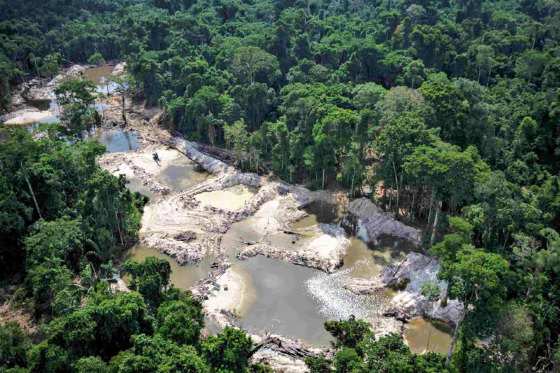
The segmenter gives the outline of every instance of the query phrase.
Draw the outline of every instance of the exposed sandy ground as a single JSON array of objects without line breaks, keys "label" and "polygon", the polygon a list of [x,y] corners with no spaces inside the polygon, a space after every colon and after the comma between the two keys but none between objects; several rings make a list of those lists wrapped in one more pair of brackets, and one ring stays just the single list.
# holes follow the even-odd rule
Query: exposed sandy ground
[{"label": "exposed sandy ground", "polygon": [[220,327],[224,327],[230,325],[230,320],[220,311],[225,310],[234,315],[241,316],[251,305],[255,300],[255,291],[251,284],[251,279],[249,275],[245,273],[237,267],[230,267],[225,273],[218,278],[215,284],[214,290],[208,298],[203,304],[206,311]]},{"label": "exposed sandy ground", "polygon": [[22,110],[24,111],[19,111],[11,114],[13,117],[9,119],[4,122],[5,125],[26,125],[34,123],[40,123],[48,120],[53,117],[53,113],[50,111],[42,111]]}]

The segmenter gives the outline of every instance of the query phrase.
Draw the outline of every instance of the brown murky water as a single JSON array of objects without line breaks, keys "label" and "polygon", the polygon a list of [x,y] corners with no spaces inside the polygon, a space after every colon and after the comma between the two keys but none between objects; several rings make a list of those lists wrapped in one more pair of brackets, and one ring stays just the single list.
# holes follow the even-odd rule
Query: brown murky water
[{"label": "brown murky water", "polygon": [[435,352],[443,354],[447,353],[452,340],[450,328],[440,323],[431,322],[422,318],[413,318],[406,325],[404,335],[405,341],[410,348],[412,352],[416,353]]},{"label": "brown murky water", "polygon": [[234,265],[250,276],[251,286],[255,293],[254,300],[248,307],[243,307],[241,314],[241,323],[244,328],[251,332],[263,334],[269,332],[300,339],[315,345],[327,345],[333,339],[324,328],[323,323],[328,319],[319,312],[319,305],[306,289],[306,282],[320,272],[313,269],[295,265],[272,259],[259,256],[238,263]]},{"label": "brown murky water", "polygon": [[194,197],[204,205],[211,206],[217,208],[233,211],[241,209],[250,198],[256,193],[255,190],[244,185],[236,185],[225,189],[209,192],[204,192],[197,195]]},{"label": "brown murky water", "polygon": [[107,77],[111,76],[114,66],[106,64],[101,66],[86,69],[84,72],[84,77],[98,85],[102,84],[106,81]]},{"label": "brown murky water", "polygon": [[171,165],[169,165],[162,170],[158,177],[162,182],[171,188],[171,190],[176,192],[185,190],[193,186],[206,180],[209,176],[209,174],[199,169],[196,164],[185,157],[181,157]]},{"label": "brown murky water", "polygon": [[170,264],[172,272],[170,277],[170,281],[175,287],[186,290],[193,286],[198,280],[205,278],[208,274],[213,259],[209,258],[205,259],[198,264],[193,264],[181,266],[172,258],[152,248],[139,245],[133,248],[127,253],[126,258],[141,262],[148,257],[154,257],[168,261]]},{"label": "brown murky water", "polygon": [[148,186],[144,185],[144,183],[139,179],[135,177],[133,178],[127,177],[127,187],[130,191],[139,193],[150,198],[150,199],[154,199],[156,195],[155,193],[150,190]]},{"label": "brown murky water", "polygon": [[89,80],[96,84],[97,88],[97,92],[103,94],[110,94],[114,92],[119,87],[115,83],[110,80],[114,66],[112,65],[104,65],[95,67],[84,70],[84,77]]},{"label": "brown murky water", "polygon": [[[23,116],[19,119],[17,124],[26,126],[32,132],[37,129],[37,124],[55,123],[60,121],[60,108],[55,98],[49,101],[35,101],[30,103],[31,105],[44,112],[41,118],[36,120],[36,114]],[[107,79],[111,76],[114,66],[110,65],[104,65],[102,66],[86,69],[83,74],[85,78],[91,81],[97,86],[96,89],[97,93],[108,94],[114,92],[117,87],[117,85]],[[102,112],[106,109],[106,105],[100,103],[96,103],[95,106],[98,111]]]},{"label": "brown murky water", "polygon": [[262,241],[264,237],[261,233],[257,232],[254,228],[257,223],[255,217],[251,216],[241,221],[232,224],[232,225],[222,238],[221,245],[222,249],[227,252],[234,253],[238,251],[238,249],[243,247],[248,243],[254,243]]}]

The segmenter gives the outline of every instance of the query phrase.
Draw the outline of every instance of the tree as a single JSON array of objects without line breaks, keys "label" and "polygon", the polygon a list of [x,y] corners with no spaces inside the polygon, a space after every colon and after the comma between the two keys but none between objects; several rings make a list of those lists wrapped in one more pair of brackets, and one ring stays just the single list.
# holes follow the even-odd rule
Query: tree
[{"label": "tree", "polygon": [[263,83],[254,83],[254,84],[232,87],[231,95],[243,111],[243,115],[247,124],[248,129],[252,132],[260,128],[264,120],[270,111],[275,98],[275,94],[274,90]]},{"label": "tree", "polygon": [[32,234],[25,238],[25,244],[27,255],[27,267],[31,268],[42,264],[46,261],[51,260],[61,259],[65,262],[67,266],[75,271],[79,268],[81,256],[84,248],[84,239],[80,221],[63,218],[48,222],[42,220],[35,226]]},{"label": "tree", "polygon": [[384,95],[383,100],[380,101],[377,108],[381,113],[380,125],[383,126],[392,121],[397,117],[403,114],[415,114],[424,119],[427,108],[425,104],[423,96],[417,91],[406,87],[396,87],[391,89]]},{"label": "tree", "polygon": [[79,306],[79,292],[72,282],[72,273],[67,267],[63,265],[61,259],[55,258],[31,268],[27,276],[28,287],[32,296],[36,316],[43,314],[51,315],[61,314],[73,311]]},{"label": "tree", "polygon": [[359,110],[366,109],[375,109],[377,103],[381,101],[386,94],[387,90],[380,85],[370,82],[356,85],[353,91],[354,100],[354,104]]},{"label": "tree", "polygon": [[230,123],[238,119],[237,112],[238,110],[232,98],[228,95],[219,93],[214,87],[208,86],[204,86],[197,91],[189,102],[184,104],[182,109],[183,113],[177,112],[178,116],[181,120],[179,128],[182,132],[187,133],[195,139],[207,141],[212,144],[223,144],[223,127],[225,123]]},{"label": "tree", "polygon": [[[449,281],[449,296],[458,299],[464,303],[465,309],[463,319],[466,324],[461,335],[465,338],[473,338],[474,330],[481,330],[480,327],[484,327],[500,308],[506,295],[509,272],[509,262],[497,254],[489,253],[466,244],[457,252],[455,260],[450,262],[444,261],[442,265],[442,270],[439,275],[442,279]],[[455,330],[447,359],[449,361],[457,340],[461,322],[459,322]]]},{"label": "tree", "polygon": [[36,66],[37,72],[38,75],[49,78],[54,76],[60,68],[62,56],[58,53],[53,53],[48,55],[41,59],[40,65]]},{"label": "tree", "polygon": [[270,85],[274,85],[280,73],[279,70],[279,64],[276,57],[264,51],[257,47],[251,47],[239,47],[234,53],[230,68],[232,72],[239,82],[243,84],[253,84],[257,82],[264,83]]},{"label": "tree", "polygon": [[437,228],[442,206],[444,202],[452,212],[460,206],[470,201],[474,192],[476,183],[488,175],[488,166],[480,159],[476,150],[472,146],[462,153],[458,148],[440,141],[433,146],[420,145],[414,149],[413,153],[407,156],[403,167],[408,179],[413,181],[413,184],[423,187],[430,192],[430,200],[429,204],[430,214],[435,205],[435,212],[432,224],[431,245],[435,242]]},{"label": "tree", "polygon": [[253,344],[250,338],[242,330],[226,327],[216,336],[211,336],[201,343],[202,352],[206,359],[213,368],[220,371],[229,372],[242,372],[248,365],[248,361]]},{"label": "tree", "polygon": [[426,102],[430,104],[431,112],[426,119],[431,127],[440,128],[440,135],[443,140],[465,149],[470,145],[476,146],[480,153],[488,159],[495,154],[494,129],[489,119],[488,107],[481,104],[485,94],[484,88],[475,82],[464,79],[451,80],[443,73],[429,75],[427,79],[419,89]]},{"label": "tree", "polygon": [[348,320],[334,321],[329,321],[325,322],[325,328],[332,336],[336,338],[336,346],[339,347],[345,346],[346,347],[355,348],[363,339],[371,334],[370,326],[366,321],[358,320],[352,317]]},{"label": "tree", "polygon": [[420,60],[414,60],[409,63],[403,68],[403,74],[402,78],[404,83],[408,85],[410,88],[414,89],[419,86],[425,81],[426,75],[424,63]]},{"label": "tree", "polygon": [[133,336],[133,347],[129,350],[123,351],[113,358],[110,363],[111,370],[116,372],[129,373],[144,371],[145,372],[175,372],[198,373],[209,373],[210,369],[194,348],[188,345],[184,345],[180,346],[159,336],[151,336],[143,334]]},{"label": "tree", "polygon": [[128,124],[126,113],[126,95],[132,85],[132,80],[129,74],[123,75],[113,75],[107,80],[116,86],[116,92],[120,94],[121,98],[121,108],[123,124],[123,127],[126,127]]},{"label": "tree", "polygon": [[475,59],[478,67],[478,76],[477,80],[479,84],[481,81],[482,71],[486,72],[487,78],[486,77],[487,86],[491,75],[493,66],[496,64],[494,58],[494,51],[491,46],[483,45],[479,45],[476,49],[476,55]]},{"label": "tree", "polygon": [[102,373],[107,372],[108,368],[106,363],[98,357],[87,357],[79,359],[74,365],[74,368],[77,373]]},{"label": "tree", "polygon": [[49,325],[47,338],[50,344],[62,347],[67,355],[74,359],[90,356],[99,356],[105,361],[132,346],[131,337],[136,334],[149,333],[153,331],[152,321],[145,303],[141,295],[135,292],[111,294],[102,290],[87,298],[87,302],[83,307],[54,320]]},{"label": "tree", "polygon": [[157,333],[161,335],[166,339],[173,341],[179,345],[197,345],[200,337],[200,333],[204,325],[204,318],[201,304],[188,295],[183,295],[177,300],[170,300],[163,303],[159,306],[156,313],[158,322]]},{"label": "tree", "polygon": [[138,291],[143,296],[147,303],[156,308],[160,303],[163,297],[164,291],[168,288],[171,271],[171,267],[168,261],[154,257],[147,257],[144,262],[140,263],[131,260],[127,260],[122,267],[122,272],[132,276],[129,287],[134,290]]},{"label": "tree", "polygon": [[384,189],[393,188],[396,190],[396,200],[394,209],[399,215],[401,190],[409,183],[405,178],[405,162],[413,153],[418,146],[430,144],[437,140],[436,132],[427,128],[421,116],[414,113],[407,112],[397,117],[392,115],[377,137],[374,145],[381,159],[377,173],[384,182]]},{"label": "tree", "polygon": [[13,322],[0,324],[0,369],[5,369],[17,367],[24,367],[26,364],[26,353],[30,346],[30,342],[28,338],[17,323]]},{"label": "tree", "polygon": [[88,64],[95,65],[101,65],[105,64],[105,60],[102,54],[98,52],[94,52],[87,60]]},{"label": "tree", "polygon": [[396,334],[385,335],[377,339],[366,322],[352,318],[348,320],[336,321],[329,321],[325,323],[325,327],[336,339],[334,345],[337,349],[332,362],[321,355],[307,358],[305,362],[312,373],[341,372],[449,372],[444,364],[443,356],[432,353],[424,355],[414,355],[404,343],[402,337]]},{"label": "tree", "polygon": [[88,131],[99,121],[97,112],[93,106],[95,99],[95,94],[96,86],[90,81],[82,77],[77,79],[70,79],[63,82],[55,89],[57,100],[64,110],[63,111],[62,121],[71,135],[81,138],[84,131]]},{"label": "tree", "polygon": [[56,345],[50,344],[45,341],[33,346],[28,353],[28,361],[29,359],[28,367],[31,372],[62,372],[70,366],[70,360],[67,351]]},{"label": "tree", "polygon": [[245,123],[243,119],[242,119],[235,122],[231,125],[224,125],[224,137],[226,145],[228,148],[233,150],[236,158],[236,163],[239,163],[243,168],[243,161],[247,158],[247,154],[249,143],[249,135],[247,131]]}]

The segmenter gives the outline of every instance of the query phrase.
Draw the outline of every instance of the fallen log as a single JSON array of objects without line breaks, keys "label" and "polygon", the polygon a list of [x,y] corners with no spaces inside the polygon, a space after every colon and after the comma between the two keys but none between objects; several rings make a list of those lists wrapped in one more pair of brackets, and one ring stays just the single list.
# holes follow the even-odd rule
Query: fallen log
[{"label": "fallen log", "polygon": [[298,359],[303,359],[307,357],[317,356],[317,353],[312,351],[311,349],[304,345],[300,342],[277,336],[272,335],[265,338],[259,343],[254,347],[249,356],[251,356],[261,349],[263,348],[267,348],[279,353]]}]

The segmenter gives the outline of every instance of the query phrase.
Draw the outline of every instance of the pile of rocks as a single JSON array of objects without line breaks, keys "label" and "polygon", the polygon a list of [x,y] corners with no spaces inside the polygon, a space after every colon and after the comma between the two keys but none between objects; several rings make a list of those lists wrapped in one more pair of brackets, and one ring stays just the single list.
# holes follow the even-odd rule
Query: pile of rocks
[{"label": "pile of rocks", "polygon": [[348,214],[343,220],[342,225],[367,243],[377,244],[380,237],[384,235],[405,239],[417,246],[421,243],[421,230],[409,226],[397,220],[390,214],[383,211],[370,200],[366,198],[360,198],[350,202],[348,206]]}]

